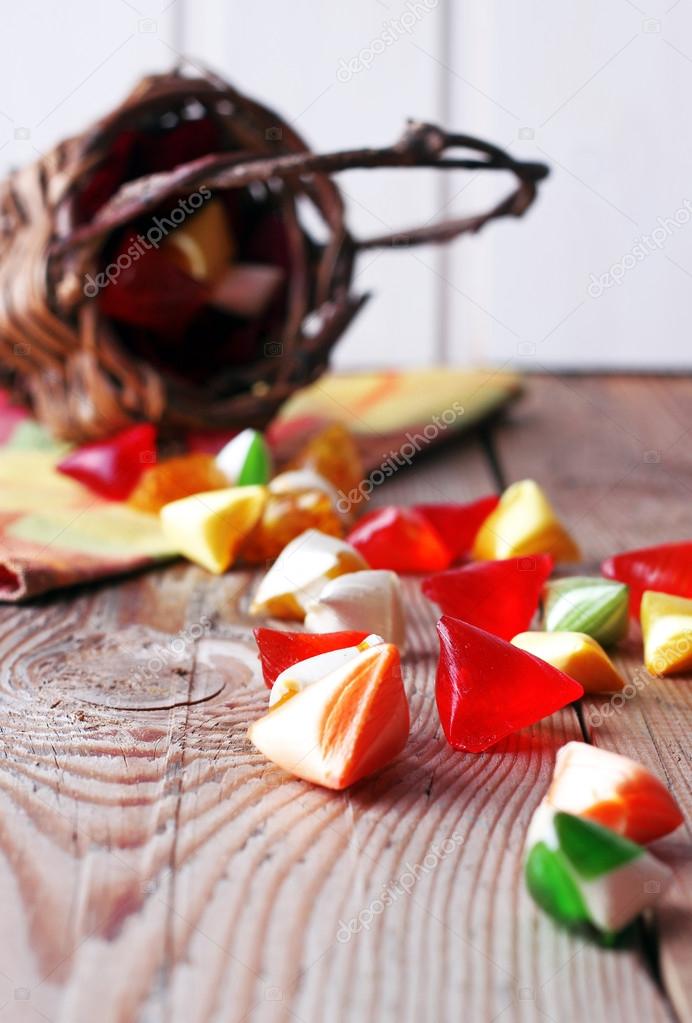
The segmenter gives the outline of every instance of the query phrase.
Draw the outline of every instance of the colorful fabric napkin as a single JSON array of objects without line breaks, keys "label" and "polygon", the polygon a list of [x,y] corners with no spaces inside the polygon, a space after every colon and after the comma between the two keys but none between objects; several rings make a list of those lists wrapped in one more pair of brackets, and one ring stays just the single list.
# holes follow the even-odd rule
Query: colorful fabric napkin
[{"label": "colorful fabric napkin", "polygon": [[[121,503],[104,500],[54,469],[69,447],[52,439],[24,410],[12,405],[7,395],[0,390],[0,601],[19,601],[59,588],[134,571],[175,556],[161,532],[158,517],[140,513]],[[415,372],[389,372],[343,375],[331,374],[292,397],[268,432],[280,461],[325,421],[340,420],[356,435],[367,472],[379,466],[393,448],[409,447],[412,457],[464,430],[493,412],[519,392],[518,378],[508,374],[439,370]]]}]

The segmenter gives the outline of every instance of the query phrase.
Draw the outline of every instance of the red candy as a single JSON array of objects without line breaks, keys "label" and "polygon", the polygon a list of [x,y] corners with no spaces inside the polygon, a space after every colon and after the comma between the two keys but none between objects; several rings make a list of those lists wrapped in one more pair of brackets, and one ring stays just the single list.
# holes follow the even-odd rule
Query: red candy
[{"label": "red candy", "polygon": [[58,471],[73,478],[101,496],[113,500],[126,500],[144,471],[156,462],[156,429],[152,424],[144,423],[127,429],[107,440],[89,443],[73,451],[55,467]]},{"label": "red candy", "polygon": [[414,509],[391,506],[372,511],[362,518],[347,537],[347,541],[361,553],[372,569],[386,569],[404,573],[414,573],[438,571],[448,567],[451,562],[451,554],[435,529],[423,515]]},{"label": "red candy", "polygon": [[301,661],[320,654],[357,645],[366,638],[367,633],[356,631],[343,631],[320,634],[312,634],[277,630],[261,627],[254,630],[254,634],[259,650],[265,684],[271,689],[277,676],[287,668]]},{"label": "red candy", "polygon": [[414,510],[423,515],[430,523],[439,535],[450,552],[454,562],[468,555],[473,545],[477,532],[484,521],[497,505],[500,498],[494,494],[467,504],[427,504],[414,506]]},{"label": "red candy", "polygon": [[443,616],[437,626],[441,649],[436,681],[436,698],[439,715],[448,742],[456,749],[472,752],[482,752],[512,733],[538,721],[581,697],[584,691],[580,684],[539,658],[525,652],[499,638],[454,618]]},{"label": "red candy", "polygon": [[434,575],[422,581],[422,588],[425,596],[439,605],[443,613],[466,622],[508,641],[518,634],[528,629],[537,607],[542,589],[552,570],[553,560],[550,555],[542,554],[511,559],[475,563]]},{"label": "red candy", "polygon": [[630,616],[638,617],[642,595],[645,590],[652,590],[692,599],[692,541],[683,541],[619,553],[604,561],[601,566],[602,575],[627,584],[630,588]]}]

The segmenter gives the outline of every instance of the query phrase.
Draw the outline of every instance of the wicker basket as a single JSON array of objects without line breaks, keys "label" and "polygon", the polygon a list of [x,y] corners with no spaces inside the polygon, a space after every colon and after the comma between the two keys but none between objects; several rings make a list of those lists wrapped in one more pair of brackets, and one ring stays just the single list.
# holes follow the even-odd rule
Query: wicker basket
[{"label": "wicker basket", "polygon": [[[0,376],[56,435],[76,442],[108,434],[136,421],[151,420],[170,433],[183,429],[222,429],[265,425],[289,394],[324,371],[329,351],[367,297],[350,291],[355,256],[364,249],[441,242],[481,228],[488,220],[505,215],[520,216],[534,200],[536,184],[548,172],[543,164],[517,162],[494,146],[463,135],[449,135],[432,125],[412,123],[394,147],[314,155],[290,126],[277,115],[210,74],[174,72],[144,79],[119,108],[81,135],[62,142],[38,162],[12,174],[0,187]],[[113,239],[129,225],[142,223],[175,199],[205,187],[217,195],[241,194],[280,229],[287,276],[279,307],[268,322],[255,325],[250,357],[230,365],[221,344],[217,364],[204,365],[201,378],[173,353],[154,353],[105,313],[83,283],[101,272]],[[510,170],[518,179],[514,192],[484,214],[361,241],[354,239],[346,227],[342,197],[330,174],[350,168],[383,166]],[[156,133],[156,140],[188,120],[214,128],[214,150],[130,180],[127,174],[104,195],[96,195],[114,166],[116,146],[125,132]],[[326,240],[317,243],[304,226],[300,207],[311,203],[324,224]],[[186,340],[187,351],[205,348],[205,327],[201,323]],[[447,149],[475,151],[475,155],[444,155]],[[233,344],[233,324],[228,327],[228,343]]]}]

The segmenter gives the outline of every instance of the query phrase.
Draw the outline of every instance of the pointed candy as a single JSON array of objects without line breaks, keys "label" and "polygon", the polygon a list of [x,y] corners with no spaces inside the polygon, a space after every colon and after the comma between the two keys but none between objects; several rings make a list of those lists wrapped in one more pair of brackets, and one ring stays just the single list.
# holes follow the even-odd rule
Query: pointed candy
[{"label": "pointed candy", "polygon": [[217,199],[210,199],[198,210],[188,217],[184,223],[168,234],[164,240],[161,251],[186,273],[195,279],[202,281],[213,280],[218,277],[234,258],[234,245],[223,200]]},{"label": "pointed candy", "polygon": [[573,741],[568,743],[558,751],[552,782],[545,799],[554,809],[561,810],[593,820],[635,842],[645,844],[662,837],[675,830],[684,821],[680,809],[663,782],[637,762],[619,754],[586,743]]},{"label": "pointed candy", "polygon": [[358,489],[363,480],[364,471],[362,462],[352,435],[342,424],[335,423],[326,427],[312,438],[287,465],[288,469],[310,468],[331,482],[341,496],[348,498],[352,490],[356,494],[350,499],[355,503],[362,499],[362,495]]},{"label": "pointed candy", "polygon": [[130,494],[144,471],[156,462],[156,428],[151,424],[143,423],[127,429],[106,440],[89,443],[73,451],[56,466],[58,471],[75,479],[102,497],[113,500],[125,500]]},{"label": "pointed candy", "polygon": [[277,676],[296,663],[330,651],[356,646],[368,637],[365,631],[342,631],[322,634],[282,631],[264,627],[254,629],[254,636],[258,646],[264,681],[268,688],[272,687]]},{"label": "pointed candy", "polygon": [[409,709],[403,685],[398,651],[393,645],[382,644],[363,651],[358,656],[278,705],[250,727],[248,734],[252,742],[266,757],[285,770],[308,781],[333,789],[343,789],[387,764],[399,754],[406,744],[410,725]]},{"label": "pointed candy", "polygon": [[666,593],[645,591],[641,601],[641,622],[644,645],[644,659],[647,670],[655,675],[663,676],[692,670],[692,599],[672,596]]},{"label": "pointed candy", "polygon": [[630,614],[634,617],[638,616],[642,595],[645,590],[650,590],[667,593],[692,599],[692,541],[687,541],[628,551],[613,556],[602,563],[601,570],[604,576],[627,584],[630,588]]},{"label": "pointed candy", "polygon": [[530,631],[517,634],[511,641],[514,645],[544,660],[580,683],[586,693],[618,692],[624,688],[624,681],[603,648],[590,636],[584,633],[563,631],[554,633]]},{"label": "pointed candy", "polygon": [[314,529],[308,529],[293,540],[286,546],[260,583],[250,608],[250,614],[262,614],[284,619],[302,621],[305,616],[307,604],[319,594],[330,580],[347,573],[360,571],[368,567],[361,555],[345,542]]},{"label": "pointed candy", "polygon": [[512,484],[503,494],[498,505],[480,527],[473,548],[473,557],[479,560],[500,559],[545,553],[550,554],[556,562],[574,561],[580,558],[579,549],[557,517],[546,495],[535,481],[528,479]]},{"label": "pointed candy", "polygon": [[141,511],[151,513],[158,513],[164,505],[192,494],[228,487],[227,481],[217,467],[213,456],[201,453],[191,453],[167,459],[148,469],[141,477],[128,499],[129,504]]},{"label": "pointed candy", "polygon": [[527,837],[525,872],[527,886],[534,899],[547,913],[568,926],[589,924],[608,935],[616,934],[639,915],[642,910],[653,904],[670,879],[671,871],[640,846],[594,822],[553,809],[544,802],[538,808],[532,820]]},{"label": "pointed candy", "polygon": [[364,515],[346,538],[360,552],[372,568],[393,570],[402,573],[414,573],[433,572],[447,568],[451,561],[451,554],[430,522],[420,513],[408,508],[392,506],[377,509]]},{"label": "pointed candy", "polygon": [[262,487],[239,487],[205,492],[178,500],[164,506],[160,513],[164,534],[181,554],[215,574],[223,573],[233,562],[243,539],[250,531],[261,514],[266,498],[266,489]]},{"label": "pointed candy", "polygon": [[551,632],[561,630],[587,633],[604,646],[614,645],[626,634],[628,625],[628,588],[624,584],[596,577],[572,576],[547,582],[543,595],[545,629]]},{"label": "pointed candy", "polygon": [[545,662],[480,629],[444,615],[437,624],[441,649],[436,682],[436,698],[440,719],[448,742],[456,749],[478,752],[487,749],[508,735],[538,721],[582,696],[584,691],[581,685]]},{"label": "pointed candy", "polygon": [[494,494],[466,504],[426,504],[414,506],[413,510],[423,515],[435,529],[452,556],[452,563],[470,554],[475,538],[481,526],[490,513],[495,509],[500,499]]},{"label": "pointed candy", "polygon": [[431,576],[423,581],[422,588],[426,597],[438,604],[444,614],[467,622],[508,641],[530,626],[545,582],[552,570],[553,562],[548,554],[472,564]]},{"label": "pointed candy", "polygon": [[231,485],[239,486],[267,484],[271,474],[271,455],[262,434],[252,429],[246,429],[230,440],[216,456],[216,464]]},{"label": "pointed candy", "polygon": [[396,573],[384,570],[370,570],[357,572],[334,579],[323,588],[316,599],[308,603],[305,624],[306,630],[313,633],[368,629],[384,637],[386,642],[395,644],[403,650],[405,643],[405,621],[400,582]]},{"label": "pointed candy", "polygon": [[359,644],[322,653],[299,662],[286,669],[277,676],[270,693],[269,706],[273,707],[279,702],[295,695],[309,685],[313,684],[343,665],[353,660],[367,648],[385,643],[383,638],[372,633]]},{"label": "pointed candy", "polygon": [[261,518],[244,544],[241,553],[243,560],[252,564],[260,564],[277,558],[289,543],[309,529],[340,538],[345,531],[341,514],[336,511],[333,499],[322,487],[300,486],[294,490],[280,486],[277,490],[272,479],[267,502]]}]

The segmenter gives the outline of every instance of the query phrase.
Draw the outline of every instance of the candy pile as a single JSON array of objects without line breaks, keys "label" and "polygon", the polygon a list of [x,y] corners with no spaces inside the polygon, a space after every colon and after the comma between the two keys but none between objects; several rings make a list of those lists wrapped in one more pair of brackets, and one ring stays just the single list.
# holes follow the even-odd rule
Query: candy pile
[{"label": "candy pile", "polygon": [[[411,716],[400,665],[407,634],[399,574],[422,575],[422,593],[442,612],[437,625],[440,650],[434,689],[444,736],[454,749],[477,754],[588,694],[618,693],[625,683],[607,651],[627,636],[630,617],[641,618],[645,666],[659,677],[692,668],[692,541],[619,554],[603,563],[601,576],[567,575],[551,579],[555,564],[580,560],[579,549],[538,484],[529,479],[513,484],[503,494],[469,503],[377,508],[353,523],[343,496],[357,487],[363,472],[353,439],[341,425],[325,428],[276,476],[264,437],[250,429],[236,436],[215,456],[196,452],[157,462],[155,430],[145,424],[126,431],[110,442],[90,444],[69,455],[58,468],[101,494],[159,516],[167,537],[181,554],[216,574],[236,563],[272,563],[254,590],[249,614],[295,625],[296,632],[262,626],[255,630],[264,680],[270,691],[267,712],[249,727],[249,739],[271,762],[300,779],[341,790],[391,763],[406,746]],[[551,788],[534,815],[527,838],[526,877],[530,893],[543,908],[565,924],[590,924],[606,934],[616,933],[652,901],[667,881],[669,871],[642,847],[681,824],[680,810],[661,782],[631,760],[581,743],[569,743],[559,752]]]}]

